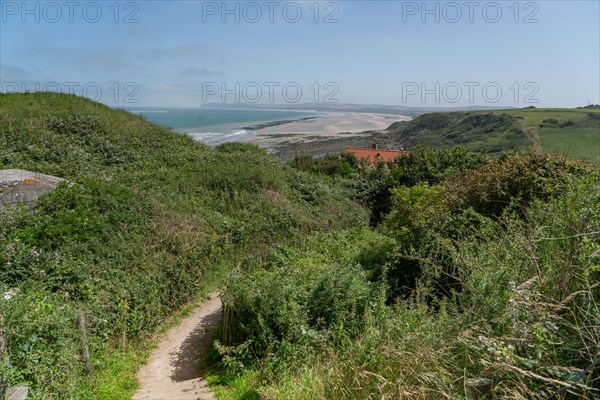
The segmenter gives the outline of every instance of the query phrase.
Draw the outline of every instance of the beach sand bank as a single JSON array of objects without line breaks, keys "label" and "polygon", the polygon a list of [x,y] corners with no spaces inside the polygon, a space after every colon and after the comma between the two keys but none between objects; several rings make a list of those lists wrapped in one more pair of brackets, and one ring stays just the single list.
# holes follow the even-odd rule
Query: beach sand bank
[{"label": "beach sand bank", "polygon": [[257,127],[257,135],[245,137],[239,141],[258,145],[276,152],[278,148],[282,146],[286,147],[321,141],[330,142],[337,139],[350,139],[370,136],[372,132],[377,132],[387,129],[393,122],[410,120],[410,117],[399,115],[345,112],[322,116],[317,118],[296,121],[273,126]]}]

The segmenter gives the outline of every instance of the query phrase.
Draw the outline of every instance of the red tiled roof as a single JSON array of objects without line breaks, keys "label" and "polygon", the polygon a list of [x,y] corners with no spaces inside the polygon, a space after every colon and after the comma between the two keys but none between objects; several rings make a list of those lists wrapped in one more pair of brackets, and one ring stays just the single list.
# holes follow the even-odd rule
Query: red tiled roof
[{"label": "red tiled roof", "polygon": [[411,153],[409,151],[393,150],[372,149],[364,148],[357,148],[347,147],[344,152],[352,154],[359,160],[364,159],[368,159],[371,163],[375,164],[379,161],[385,161],[383,162],[393,161],[400,156],[407,156]]}]

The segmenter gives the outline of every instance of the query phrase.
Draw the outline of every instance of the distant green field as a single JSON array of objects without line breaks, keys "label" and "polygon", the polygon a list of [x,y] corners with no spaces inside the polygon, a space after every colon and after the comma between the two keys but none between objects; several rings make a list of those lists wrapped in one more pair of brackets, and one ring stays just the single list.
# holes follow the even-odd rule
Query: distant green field
[{"label": "distant green field", "polygon": [[493,113],[511,115],[521,120],[522,129],[532,144],[559,155],[568,155],[578,159],[600,163],[600,109],[558,109],[542,108],[537,109],[498,110]]},{"label": "distant green field", "polygon": [[540,108],[536,109],[520,109],[498,110],[493,112],[499,114],[503,113],[522,118],[525,125],[529,126],[534,125],[538,126],[546,120],[553,118],[559,120],[571,120],[575,122],[579,122],[587,119],[587,114],[592,113],[598,113],[600,110],[590,109],[578,109],[556,108]]},{"label": "distant green field", "polygon": [[600,163],[600,129],[596,128],[573,128],[569,129],[561,128],[540,128],[539,133],[543,149],[558,155],[569,155],[575,158],[593,162]]}]

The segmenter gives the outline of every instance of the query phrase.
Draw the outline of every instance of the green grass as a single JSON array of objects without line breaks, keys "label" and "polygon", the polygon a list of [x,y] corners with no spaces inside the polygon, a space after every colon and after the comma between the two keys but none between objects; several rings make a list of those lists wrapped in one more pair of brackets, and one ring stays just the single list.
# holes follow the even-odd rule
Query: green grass
[{"label": "green grass", "polygon": [[219,400],[258,400],[259,398],[256,385],[257,373],[252,371],[249,371],[241,375],[229,374],[221,370],[214,370],[205,374],[205,378]]},{"label": "green grass", "polygon": [[97,398],[100,400],[130,400],[134,393],[140,387],[135,377],[139,368],[145,361],[149,357],[152,346],[145,346],[141,344],[138,344],[125,350],[114,350],[106,355],[106,359],[96,379],[97,391]]},{"label": "green grass", "polygon": [[[523,130],[527,135],[530,143],[538,147],[561,155],[565,155],[586,161],[599,162],[600,150],[600,110],[594,109],[562,109],[542,108],[540,109],[525,109],[502,111],[495,111],[495,113],[505,113],[520,119]],[[590,115],[596,115],[595,119],[590,119]],[[552,124],[545,121],[556,120]],[[565,123],[565,126],[557,126]]]},{"label": "green grass", "polygon": [[[126,399],[136,388],[134,373],[148,355],[153,335],[178,322],[199,296],[224,283],[233,269],[225,300],[236,313],[231,336],[240,344],[250,337],[251,345],[222,348],[222,371],[209,376],[221,398],[382,398],[431,398],[431,393],[459,396],[462,376],[497,372],[502,379],[501,396],[517,389],[525,398],[541,387],[548,395],[553,387],[510,369],[514,366],[554,379],[569,380],[572,372],[589,364],[587,349],[598,343],[597,302],[598,256],[598,214],[598,181],[571,182],[569,173],[588,170],[569,162],[535,155],[500,157],[495,164],[452,153],[470,168],[453,168],[444,157],[412,157],[402,169],[403,178],[423,179],[456,188],[443,198],[451,205],[403,201],[401,195],[391,206],[392,216],[416,215],[405,233],[363,230],[369,212],[351,198],[388,196],[394,171],[385,166],[355,166],[366,174],[357,186],[343,179],[297,170],[256,147],[231,143],[213,149],[134,115],[74,96],[30,93],[0,96],[0,168],[22,168],[62,177],[72,182],[41,198],[34,207],[0,207],[0,294],[10,291],[13,298],[0,301],[0,311],[9,350],[0,356],[0,385],[28,385],[31,399]],[[596,129],[590,110],[515,110],[426,117],[412,125],[414,132],[442,147],[464,141],[482,152],[531,144],[541,124],[543,145],[546,129]],[[78,314],[84,314],[95,382],[90,381],[81,358],[80,333],[75,322]],[[528,300],[543,298],[545,302],[511,308],[512,281],[518,287],[534,277],[541,280],[525,294]],[[396,306],[389,302],[415,282],[416,271],[427,272],[410,301]],[[532,344],[520,353],[506,344],[515,332]],[[572,301],[569,313],[557,315],[548,304],[560,304],[565,299]],[[531,194],[536,201],[521,219],[527,203],[511,197]],[[450,274],[462,284],[462,291],[453,291],[456,280],[445,281]],[[437,191],[421,190],[416,198],[435,196]],[[432,128],[445,132],[440,140]],[[451,297],[436,297],[444,289]]]},{"label": "green grass", "polygon": [[535,109],[521,109],[495,110],[494,113],[498,114],[505,113],[509,115],[522,118],[525,126],[534,126],[542,124],[543,121],[552,118],[560,120],[565,120],[569,119],[578,122],[586,120],[589,113],[599,113],[599,110],[585,109],[546,108],[537,108]]},{"label": "green grass", "polygon": [[600,128],[540,128],[540,135],[543,149],[558,155],[567,155],[579,159],[597,163],[600,163]]}]

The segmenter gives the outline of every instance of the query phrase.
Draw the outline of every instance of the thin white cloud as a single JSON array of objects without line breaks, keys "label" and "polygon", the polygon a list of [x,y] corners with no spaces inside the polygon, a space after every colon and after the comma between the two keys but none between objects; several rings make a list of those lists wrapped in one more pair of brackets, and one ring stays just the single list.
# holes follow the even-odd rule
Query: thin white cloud
[{"label": "thin white cloud", "polygon": [[195,42],[178,46],[159,48],[138,48],[104,49],[93,51],[87,49],[63,47],[41,46],[35,46],[31,48],[31,52],[39,56],[51,57],[55,59],[60,59],[65,63],[80,67],[82,71],[90,73],[112,71],[122,73],[151,75],[155,66],[159,63],[163,66],[172,64],[174,72],[184,65],[202,64],[205,68],[200,68],[191,66],[180,72],[178,76],[192,78],[202,76],[218,76],[223,74],[221,66],[227,64],[226,60],[231,57],[219,48],[202,42]]},{"label": "thin white cloud", "polygon": [[178,76],[182,78],[195,78],[208,77],[223,76],[224,74],[223,70],[211,70],[203,68],[192,67],[187,68],[179,73]]},{"label": "thin white cloud", "polygon": [[91,71],[116,71],[139,72],[146,71],[147,67],[132,60],[132,59],[125,51],[114,49],[100,51],[86,56],[80,57],[80,63],[83,69]]},{"label": "thin white cloud", "polygon": [[27,79],[32,75],[28,71],[24,69],[14,65],[6,64],[0,64],[0,80],[3,81],[20,80]]},{"label": "thin white cloud", "polygon": [[172,58],[170,57],[189,59],[199,58],[224,59],[226,56],[225,52],[219,48],[202,42],[195,42],[178,46],[163,48],[158,48],[138,49],[132,50],[137,55],[149,59],[155,59]]}]

